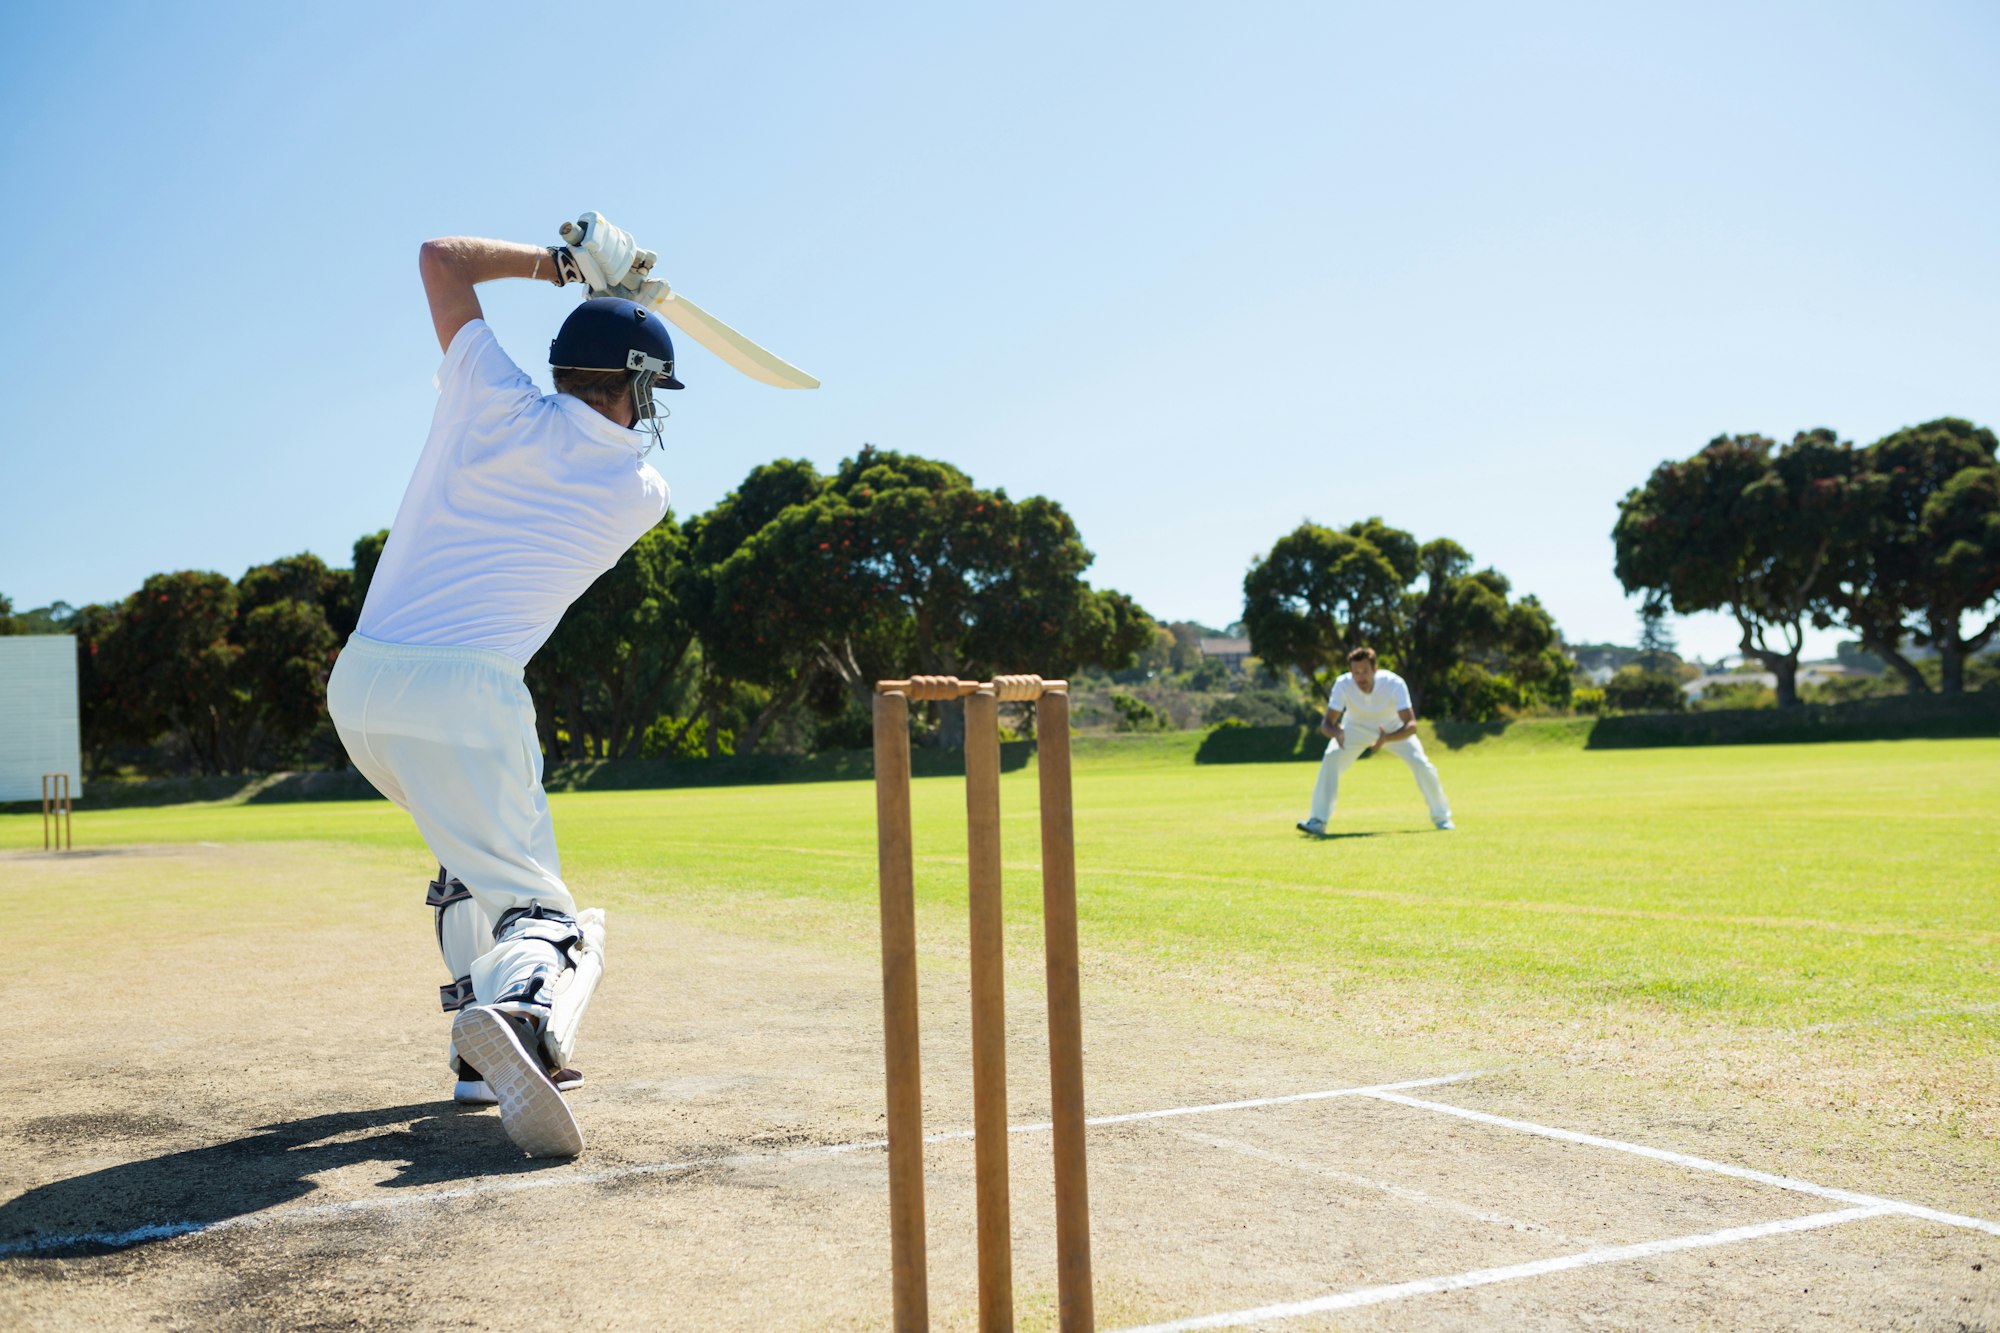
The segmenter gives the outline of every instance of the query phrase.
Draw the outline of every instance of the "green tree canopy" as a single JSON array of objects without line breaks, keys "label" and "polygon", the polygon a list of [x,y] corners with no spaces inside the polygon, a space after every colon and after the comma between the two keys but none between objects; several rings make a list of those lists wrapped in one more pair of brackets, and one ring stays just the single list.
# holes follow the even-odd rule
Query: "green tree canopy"
[{"label": "green tree canopy", "polygon": [[[736,674],[757,670],[775,686],[801,690],[813,670],[830,674],[864,704],[876,678],[913,673],[970,675],[1009,671],[1067,674],[1082,664],[1122,668],[1152,640],[1152,620],[1122,593],[1096,591],[1081,577],[1093,558],[1066,512],[1042,496],[1015,502],[1001,490],[979,489],[964,472],[945,462],[869,447],[844,462],[832,478],[816,479],[799,463],[758,470],[696,539],[706,554],[718,554],[724,541],[735,541],[707,573],[704,645],[712,643],[718,667]],[[958,710],[946,709],[943,740],[955,739]],[[769,515],[754,531],[749,520]],[[775,500],[790,499],[772,515]]]},{"label": "green tree canopy", "polygon": [[352,548],[353,567],[351,573],[350,600],[354,617],[357,622],[389,535],[389,529],[382,529],[358,538]]},{"label": "green tree canopy", "polygon": [[551,637],[529,665],[526,679],[535,695],[545,750],[552,755],[564,755],[557,736],[568,735],[568,758],[636,758],[648,728],[658,718],[672,684],[688,654],[694,632],[678,596],[686,545],[680,528],[669,514],[646,533],[568,609]]},{"label": "green tree canopy", "polygon": [[778,545],[760,538],[790,510],[810,506],[826,489],[826,481],[807,460],[786,459],[759,466],[712,510],[689,521],[686,531],[690,557],[682,570],[682,597],[700,640],[703,671],[701,695],[708,737],[719,735],[719,708],[743,683],[765,691],[764,702],[734,741],[738,752],[754,751],[774,719],[810,689],[818,672],[822,644],[837,632],[847,604],[810,580],[788,577]]},{"label": "green tree canopy", "polygon": [[1389,644],[1407,669],[1414,695],[1427,711],[1466,720],[1491,720],[1507,708],[1567,704],[1571,693],[1573,663],[1563,649],[1555,620],[1532,594],[1513,601],[1510,582],[1495,569],[1473,569],[1470,553],[1446,538],[1422,545],[1418,562],[1425,586],[1405,594],[1403,624]]},{"label": "green tree canopy", "polygon": [[[1401,628],[1402,592],[1417,572],[1415,540],[1372,519],[1341,531],[1306,522],[1279,540],[1245,575],[1243,623],[1257,656],[1270,663],[1294,668],[1324,691],[1344,667],[1346,652],[1365,643],[1388,643]],[[1393,533],[1386,550],[1375,539]]]},{"label": "green tree canopy", "polygon": [[1851,448],[1828,429],[1801,432],[1781,451],[1766,436],[1719,436],[1688,460],[1660,464],[1646,483],[1623,498],[1614,530],[1615,571],[1626,591],[1665,601],[1676,612],[1728,611],[1738,622],[1742,651],[1775,673],[1780,706],[1797,704],[1796,676],[1805,623],[1837,584],[1841,550],[1867,522],[1870,488]]},{"label": "green tree canopy", "polygon": [[[1863,450],[1860,463],[1872,481],[1874,502],[1865,538],[1852,544],[1841,587],[1830,599],[1833,612],[1861,636],[1863,646],[1896,668],[1913,691],[1928,688],[1921,674],[1901,650],[1907,639],[1936,648],[1945,692],[1963,690],[1965,660],[1992,641],[2000,621],[1990,606],[2000,590],[2000,474],[1994,432],[1961,419],[1945,418],[1895,432]],[[1985,623],[1968,628],[1965,619],[1987,612]]]},{"label": "green tree canopy", "polygon": [[1339,531],[1308,523],[1285,536],[1246,574],[1244,623],[1258,658],[1299,671],[1323,693],[1344,668],[1347,651],[1367,643],[1407,679],[1419,709],[1446,716],[1480,720],[1498,716],[1502,708],[1568,701],[1571,669],[1552,618],[1533,596],[1512,600],[1509,580],[1491,568],[1475,570],[1470,553],[1447,538],[1419,545],[1414,535],[1372,518]]},{"label": "green tree canopy", "polygon": [[307,552],[250,568],[238,582],[239,614],[247,615],[262,607],[289,599],[320,608],[339,642],[353,631],[358,609],[353,597],[354,576],[352,570],[329,568],[319,557]]},{"label": "green tree canopy", "polygon": [[125,603],[97,648],[94,672],[102,676],[105,695],[116,700],[128,734],[147,736],[168,732],[176,738],[189,765],[201,772],[237,772],[253,767],[270,745],[293,746],[323,717],[326,678],[336,640],[319,605],[284,596],[243,612],[240,588],[220,574],[198,571],[153,575]]}]

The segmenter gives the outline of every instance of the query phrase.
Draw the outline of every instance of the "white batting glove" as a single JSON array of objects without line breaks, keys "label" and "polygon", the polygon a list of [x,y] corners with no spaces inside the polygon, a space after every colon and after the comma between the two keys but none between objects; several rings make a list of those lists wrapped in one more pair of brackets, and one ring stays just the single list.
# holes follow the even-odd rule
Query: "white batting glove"
[{"label": "white batting glove", "polygon": [[565,223],[560,232],[583,280],[597,295],[627,295],[623,288],[636,288],[656,260],[653,252],[641,250],[629,234],[593,211],[581,214],[575,223]]},{"label": "white batting glove", "polygon": [[642,276],[636,269],[627,284],[613,289],[605,294],[633,301],[641,305],[650,306],[669,295],[671,290],[664,280],[635,281]]}]

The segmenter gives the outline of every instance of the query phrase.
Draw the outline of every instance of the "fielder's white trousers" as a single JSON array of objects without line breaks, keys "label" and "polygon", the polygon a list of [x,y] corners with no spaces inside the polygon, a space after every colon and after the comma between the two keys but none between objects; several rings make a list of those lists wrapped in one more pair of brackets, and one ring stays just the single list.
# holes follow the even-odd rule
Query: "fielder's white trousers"
[{"label": "fielder's white trousers", "polygon": [[535,966],[539,955],[524,947],[502,958],[494,946],[492,928],[508,910],[537,905],[573,917],[577,908],[564,882],[545,793],[533,701],[523,681],[522,667],[503,655],[481,649],[385,644],[357,634],[349,637],[328,683],[328,709],[352,762],[379,791],[411,815],[434,856],[471,894],[439,913],[439,943],[454,977],[478,1003],[490,1003]]},{"label": "fielder's white trousers", "polygon": [[[1311,801],[1310,818],[1324,822],[1330,819],[1336,803],[1340,779],[1364,751],[1365,747],[1356,736],[1350,734],[1348,746],[1340,747],[1330,742],[1321,764]],[[1388,743],[1382,747],[1384,752],[1394,754],[1408,765],[1425,800],[1434,823],[1450,819],[1450,809],[1437,772],[1425,753],[1419,738],[1413,735],[1406,740]]]}]

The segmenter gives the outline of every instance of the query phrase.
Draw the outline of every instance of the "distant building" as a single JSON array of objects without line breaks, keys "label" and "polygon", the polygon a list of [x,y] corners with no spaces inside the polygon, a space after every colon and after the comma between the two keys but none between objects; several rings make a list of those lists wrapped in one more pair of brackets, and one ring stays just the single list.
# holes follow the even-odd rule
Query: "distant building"
[{"label": "distant building", "polygon": [[[1738,656],[1728,659],[1739,664],[1735,669],[1722,672],[1711,672],[1682,685],[1683,692],[1691,699],[1699,699],[1712,687],[1753,682],[1774,690],[1778,679],[1774,673],[1753,668],[1748,663],[1755,660]],[[1821,662],[1807,662],[1799,665],[1794,682],[1799,688],[1867,674],[1835,663]]]},{"label": "distant building", "polygon": [[1241,670],[1245,662],[1252,654],[1250,641],[1246,638],[1214,637],[1204,637],[1199,640],[1199,650],[1204,659],[1219,661],[1232,671]]}]

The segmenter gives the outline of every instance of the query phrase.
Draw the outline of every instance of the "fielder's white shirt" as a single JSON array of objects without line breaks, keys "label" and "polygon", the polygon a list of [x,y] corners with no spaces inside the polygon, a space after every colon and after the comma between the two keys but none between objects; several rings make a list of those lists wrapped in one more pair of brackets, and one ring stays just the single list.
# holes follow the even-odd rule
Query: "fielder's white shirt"
[{"label": "fielder's white shirt", "polygon": [[1413,708],[1407,683],[1394,672],[1378,669],[1370,691],[1363,692],[1350,672],[1339,676],[1330,693],[1327,708],[1343,712],[1342,726],[1348,728],[1358,724],[1394,731],[1402,726],[1399,710]]},{"label": "fielder's white shirt", "polygon": [[550,636],[567,607],[667,512],[669,493],[663,478],[643,459],[652,437],[618,425],[575,397],[542,394],[504,352],[484,320],[473,320],[456,333],[436,377],[439,399],[431,431],[396,517],[357,625],[361,635],[388,643],[482,648],[526,663]]}]

